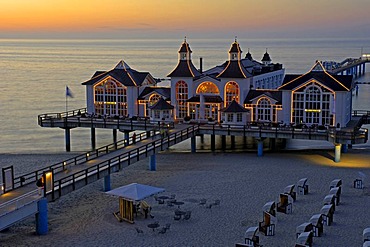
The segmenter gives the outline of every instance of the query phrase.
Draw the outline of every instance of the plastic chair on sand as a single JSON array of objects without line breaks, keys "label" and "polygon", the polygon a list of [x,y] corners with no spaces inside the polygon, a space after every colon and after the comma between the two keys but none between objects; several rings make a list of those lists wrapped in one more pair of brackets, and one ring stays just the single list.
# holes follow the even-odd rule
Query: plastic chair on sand
[{"label": "plastic chair on sand", "polygon": [[138,234],[142,234],[143,232],[144,231],[140,229],[136,227],[135,226],[136,231]]}]

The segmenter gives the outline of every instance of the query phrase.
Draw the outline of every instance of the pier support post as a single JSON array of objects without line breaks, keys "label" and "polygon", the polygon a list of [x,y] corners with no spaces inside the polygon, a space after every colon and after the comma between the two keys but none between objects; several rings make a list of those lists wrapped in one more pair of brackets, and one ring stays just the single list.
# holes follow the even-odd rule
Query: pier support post
[{"label": "pier support post", "polygon": [[211,151],[215,151],[215,135],[211,135]]},{"label": "pier support post", "polygon": [[65,139],[66,151],[69,152],[71,151],[71,139],[70,132],[70,128],[66,128],[65,131]]},{"label": "pier support post", "polygon": [[95,150],[96,148],[96,135],[95,128],[91,128],[91,144],[92,150]]},{"label": "pier support post", "polygon": [[262,157],[263,155],[263,141],[262,139],[258,139],[260,140],[256,140],[258,141],[257,154],[258,157]]},{"label": "pier support post", "polygon": [[235,136],[231,136],[231,149],[235,149]]},{"label": "pier support post", "polygon": [[335,146],[335,151],[334,160],[336,163],[340,162],[341,152],[341,146],[343,145],[336,143]]},{"label": "pier support post", "polygon": [[36,233],[39,235],[46,235],[48,231],[48,213],[47,200],[46,198],[42,198],[37,202],[38,212],[37,214],[36,212]]},{"label": "pier support post", "polygon": [[124,134],[125,146],[129,145],[129,135],[130,131],[124,131]]},{"label": "pier support post", "polygon": [[201,133],[200,138],[201,144],[204,144],[204,135],[202,134]]},{"label": "pier support post", "polygon": [[222,150],[225,150],[226,148],[226,136],[225,135],[221,135],[221,142]]},{"label": "pier support post", "polygon": [[196,153],[196,136],[192,136],[194,137],[191,137],[191,151],[192,153]]},{"label": "pier support post", "polygon": [[110,174],[105,176],[104,177],[103,191],[106,192],[111,190],[111,178]]},{"label": "pier support post", "polygon": [[[146,135],[148,139],[149,138],[151,137],[151,131],[146,131]],[[154,134],[153,133],[153,135],[154,135]]]},{"label": "pier support post", "polygon": [[116,150],[117,148],[117,129],[113,129],[113,140],[115,147]]},{"label": "pier support post", "polygon": [[364,62],[363,66],[363,70],[362,71],[364,76],[365,72],[365,69],[366,65],[365,67],[366,64]]},{"label": "pier support post", "polygon": [[348,151],[348,145],[346,144],[342,144],[341,148],[341,152],[343,153],[347,153]]},{"label": "pier support post", "polygon": [[156,171],[156,154],[154,154],[150,156],[149,159],[149,170],[152,171]]}]

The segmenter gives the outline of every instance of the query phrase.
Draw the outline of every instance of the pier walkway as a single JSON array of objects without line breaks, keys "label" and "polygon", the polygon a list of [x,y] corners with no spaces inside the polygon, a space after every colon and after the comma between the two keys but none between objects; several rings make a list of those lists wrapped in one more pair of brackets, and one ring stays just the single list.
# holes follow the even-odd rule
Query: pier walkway
[{"label": "pier walkway", "polygon": [[[131,139],[127,146],[120,148],[113,144],[100,148],[95,151],[76,156],[76,157],[18,177],[13,177],[12,181],[3,180],[6,193],[0,196],[0,231],[19,221],[27,217],[37,213],[37,203],[41,198],[46,197],[48,201],[53,201],[58,198],[91,183],[110,175],[111,173],[118,172],[124,168],[140,160],[148,157],[166,149],[184,140],[195,136],[198,130],[198,126],[191,126],[181,125],[176,128],[170,130],[166,136],[155,135],[151,137],[147,136],[143,136],[135,140]],[[43,195],[38,195],[36,180],[43,176],[45,183]],[[118,149],[108,152],[102,151],[111,149],[113,145]],[[5,170],[10,168],[3,168],[3,175]],[[10,187],[7,183],[11,183]]]},{"label": "pier walkway", "polygon": [[368,56],[363,56],[360,58],[347,58],[341,62],[336,64],[337,66],[330,68],[326,68],[329,73],[334,74],[339,74],[343,75],[344,74],[348,75],[352,75],[356,78],[361,76],[365,74],[365,65],[370,62],[370,60]]}]

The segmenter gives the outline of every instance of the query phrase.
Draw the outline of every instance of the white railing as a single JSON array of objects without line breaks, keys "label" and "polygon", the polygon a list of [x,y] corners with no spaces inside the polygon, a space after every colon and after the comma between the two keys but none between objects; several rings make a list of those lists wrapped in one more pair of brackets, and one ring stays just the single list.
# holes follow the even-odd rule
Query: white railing
[{"label": "white railing", "polygon": [[9,213],[25,206],[39,200],[42,196],[38,194],[38,189],[31,191],[23,195],[6,202],[2,204],[0,204],[0,217]]}]

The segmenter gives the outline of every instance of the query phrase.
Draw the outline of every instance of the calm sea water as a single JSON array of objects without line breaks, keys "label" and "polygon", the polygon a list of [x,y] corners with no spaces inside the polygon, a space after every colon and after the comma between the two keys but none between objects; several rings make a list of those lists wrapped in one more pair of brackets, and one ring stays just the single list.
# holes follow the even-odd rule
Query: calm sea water
[{"label": "calm sea water", "polygon": [[[2,87],[0,91],[0,153],[36,153],[61,152],[65,151],[64,136],[64,130],[56,128],[40,128],[37,123],[37,114],[59,112],[66,110],[65,86],[68,85],[74,94],[74,98],[68,98],[68,110],[85,107],[85,87],[80,84],[91,77],[96,70],[108,70],[112,68],[123,58],[131,67],[140,71],[149,71],[154,77],[163,78],[177,65],[177,52],[183,40],[147,40],[0,40],[0,82]],[[326,60],[341,61],[348,57],[360,58],[362,50],[370,54],[370,39],[311,39],[238,39],[244,55],[249,48],[254,59],[260,60],[267,48],[273,62],[283,63],[287,73],[303,73],[309,70],[316,60]],[[192,56],[195,66],[199,68],[199,58],[203,56],[203,68],[206,69],[222,63],[227,60],[229,48],[234,39],[188,39],[193,52]],[[90,134],[89,129],[72,129],[72,151],[84,151],[90,149]],[[354,99],[354,109],[370,109],[370,86],[362,85],[360,95]],[[112,142],[111,130],[97,130],[97,146],[105,145]],[[370,81],[370,73],[360,80]],[[370,71],[369,64],[366,71]]]}]

